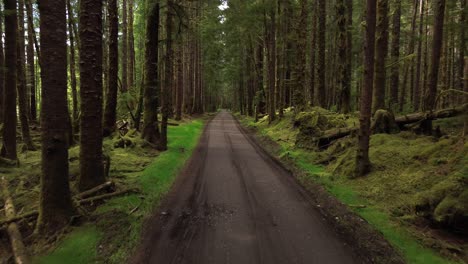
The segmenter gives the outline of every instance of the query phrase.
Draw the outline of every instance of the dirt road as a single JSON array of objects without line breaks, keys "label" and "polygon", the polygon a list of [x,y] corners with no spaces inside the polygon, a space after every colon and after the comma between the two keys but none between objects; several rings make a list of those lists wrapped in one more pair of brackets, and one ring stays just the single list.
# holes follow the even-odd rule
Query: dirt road
[{"label": "dirt road", "polygon": [[201,264],[247,264],[332,263],[346,264],[357,262],[350,248],[339,239],[331,227],[321,216],[289,173],[280,167],[243,133],[230,113],[221,112],[210,122],[192,159],[160,211],[147,226],[141,247],[130,261],[132,263],[155,263],[168,264],[172,263]]}]

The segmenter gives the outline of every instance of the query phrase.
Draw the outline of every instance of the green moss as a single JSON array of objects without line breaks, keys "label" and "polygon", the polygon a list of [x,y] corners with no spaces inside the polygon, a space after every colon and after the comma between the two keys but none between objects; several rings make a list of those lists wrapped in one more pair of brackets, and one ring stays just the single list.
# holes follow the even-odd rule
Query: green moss
[{"label": "green moss", "polygon": [[[134,194],[116,198],[108,201],[102,206],[98,207],[92,214],[97,220],[96,226],[92,228],[82,228],[74,229],[68,237],[60,242],[56,249],[48,254],[35,258],[35,263],[68,263],[72,264],[87,263],[124,263],[128,256],[139,241],[143,219],[151,214],[155,206],[159,204],[162,198],[170,189],[179,172],[193,152],[203,128],[204,122],[200,120],[195,120],[176,127],[169,127],[169,150],[162,153],[142,148],[138,138],[130,137],[136,143],[133,147],[124,149],[120,148],[113,149],[109,152],[112,161],[110,174],[114,181],[128,188],[137,187],[142,190],[142,194]],[[113,146],[113,141],[109,139],[104,143]],[[71,150],[72,156],[77,152],[75,148]]]},{"label": "green moss", "polygon": [[75,229],[63,239],[59,246],[54,251],[54,252],[46,256],[38,257],[33,258],[33,263],[40,264],[61,264],[65,263],[84,264],[92,263],[97,254],[95,247],[101,237],[101,234],[97,228],[88,226]]},{"label": "green moss", "polygon": [[[351,179],[355,164],[356,138],[339,140],[324,152],[311,151],[299,148],[293,143],[295,139],[284,141],[285,135],[293,137],[298,135],[300,128],[287,125],[293,123],[292,114],[287,114],[284,119],[277,121],[270,126],[265,122],[254,123],[252,119],[241,117],[241,121],[244,125],[256,128],[259,134],[270,138],[281,146],[279,153],[280,158],[292,161],[306,173],[300,180],[304,183],[312,181],[322,184],[332,194],[346,205],[365,205],[365,208],[353,209],[384,235],[406,258],[409,263],[452,263],[423,244],[439,249],[451,247],[448,242],[428,238],[411,226],[412,221],[420,217],[416,212],[417,204],[425,199],[430,199],[429,214],[440,220],[460,221],[454,218],[455,213],[466,217],[467,194],[461,191],[467,189],[466,181],[468,173],[468,144],[461,145],[456,138],[444,138],[438,141],[431,137],[418,136],[410,132],[404,132],[394,135],[380,134],[371,136],[370,158],[372,163],[372,172],[364,178]],[[354,114],[345,120],[348,125],[357,124]],[[325,167],[316,166],[320,162],[325,162]],[[303,118],[308,114],[300,114]],[[343,117],[337,114],[339,120]]]}]

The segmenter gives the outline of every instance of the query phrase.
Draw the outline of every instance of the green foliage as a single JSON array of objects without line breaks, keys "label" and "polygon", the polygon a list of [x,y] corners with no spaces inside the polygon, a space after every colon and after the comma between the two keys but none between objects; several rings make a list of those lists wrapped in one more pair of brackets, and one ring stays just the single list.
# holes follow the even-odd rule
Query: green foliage
[{"label": "green foliage", "polygon": [[[462,224],[461,219],[466,219],[467,213],[468,195],[466,181],[468,162],[468,144],[460,145],[456,138],[449,138],[436,141],[431,137],[417,136],[410,132],[404,132],[394,135],[380,134],[371,136],[370,158],[374,168],[366,178],[351,179],[347,176],[352,174],[355,160],[356,142],[355,138],[346,138],[338,141],[323,152],[309,151],[298,147],[294,143],[299,129],[293,126],[293,115],[287,112],[284,119],[275,122],[269,126],[267,121],[260,120],[257,124],[250,118],[241,117],[241,121],[244,125],[255,128],[261,136],[267,137],[278,143],[280,148],[274,153],[285,162],[292,162],[306,173],[299,179],[306,187],[309,181],[321,183],[332,194],[362,217],[383,234],[390,243],[403,253],[409,263],[453,263],[436,254],[431,247],[436,249],[445,255],[453,256],[453,252],[463,250],[448,242],[431,238],[421,232],[413,225],[415,220],[424,216],[417,212],[416,208],[423,210],[432,220],[447,225]],[[456,127],[460,128],[460,122],[446,120],[442,122],[450,124],[452,128]],[[304,114],[298,117],[315,116],[312,114]],[[322,162],[328,165],[322,166],[314,165]],[[364,208],[352,207],[363,204]]]}]

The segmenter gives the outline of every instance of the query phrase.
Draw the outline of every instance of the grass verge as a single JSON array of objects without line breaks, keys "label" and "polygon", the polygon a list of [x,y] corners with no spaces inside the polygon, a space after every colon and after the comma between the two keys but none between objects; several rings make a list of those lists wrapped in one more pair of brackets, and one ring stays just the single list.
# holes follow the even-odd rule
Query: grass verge
[{"label": "grass verge", "polygon": [[[200,120],[195,120],[176,127],[169,127],[169,150],[160,154],[154,161],[141,172],[118,173],[126,170],[111,170],[111,174],[114,180],[126,185],[138,187],[143,191],[139,195],[130,195],[113,199],[107,202],[103,206],[99,207],[90,215],[91,223],[80,227],[73,228],[58,244],[52,251],[44,255],[35,257],[32,263],[41,264],[59,264],[68,263],[72,264],[99,263],[124,263],[140,239],[142,224],[145,218],[150,215],[159,204],[164,195],[168,193],[179,172],[191,155],[196,146],[203,129],[204,122]],[[139,166],[138,161],[147,158],[141,153],[134,153],[124,150],[116,150],[112,157],[117,166],[127,162],[126,167]]]},{"label": "grass verge", "polygon": [[[385,170],[377,168],[378,175],[371,175],[365,178],[353,180],[340,174],[341,170],[336,170],[335,167],[347,167],[348,161],[354,157],[345,152],[340,154],[330,166],[322,166],[316,165],[318,160],[323,159],[323,153],[302,149],[295,146],[295,141],[298,131],[293,128],[291,120],[287,117],[270,125],[265,120],[255,123],[252,118],[239,116],[239,120],[243,126],[255,129],[258,135],[274,142],[276,146],[273,154],[282,160],[291,163],[300,170],[304,172],[299,180],[306,188],[310,182],[319,183],[330,193],[373,226],[377,230],[398,250],[402,253],[408,263],[423,264],[457,263],[441,256],[432,248],[424,246],[420,237],[414,234],[418,232],[413,226],[406,224],[389,210],[390,204],[399,202],[409,204],[410,201],[400,201],[405,199],[406,190],[400,190],[402,194],[391,197],[393,188],[400,188],[399,184],[411,185],[405,188],[416,188],[411,181],[412,173],[408,177],[397,182],[398,177],[392,174],[386,177],[382,177]],[[374,146],[379,142],[383,138],[375,137]],[[404,142],[396,142],[402,147],[409,148]],[[417,142],[414,147],[422,146],[427,142]],[[395,165],[391,159],[386,161],[391,166]],[[383,153],[371,153],[376,156]],[[387,197],[380,196],[383,192]],[[401,167],[408,167],[407,164]]]}]

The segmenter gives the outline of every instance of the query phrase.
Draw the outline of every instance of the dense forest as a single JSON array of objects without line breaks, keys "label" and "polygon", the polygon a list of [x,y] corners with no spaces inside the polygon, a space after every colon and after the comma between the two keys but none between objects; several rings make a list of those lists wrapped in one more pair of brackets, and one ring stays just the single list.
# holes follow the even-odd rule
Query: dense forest
[{"label": "dense forest", "polygon": [[[436,263],[440,259],[457,262],[467,261],[468,207],[468,88],[466,0],[250,0],[3,0],[0,6],[0,176],[3,201],[0,219],[0,257],[7,263],[58,263],[75,255],[63,249],[83,246],[84,251],[97,251],[75,263],[123,263],[138,244],[143,222],[169,191],[179,171],[192,156],[205,124],[221,109],[232,111],[245,129],[258,136],[270,153],[305,174],[299,181],[306,188],[312,182],[325,186],[326,190],[381,233],[411,263]],[[419,250],[431,256],[421,260]],[[82,241],[77,246],[63,241]],[[65,244],[57,257],[53,252]]]}]

